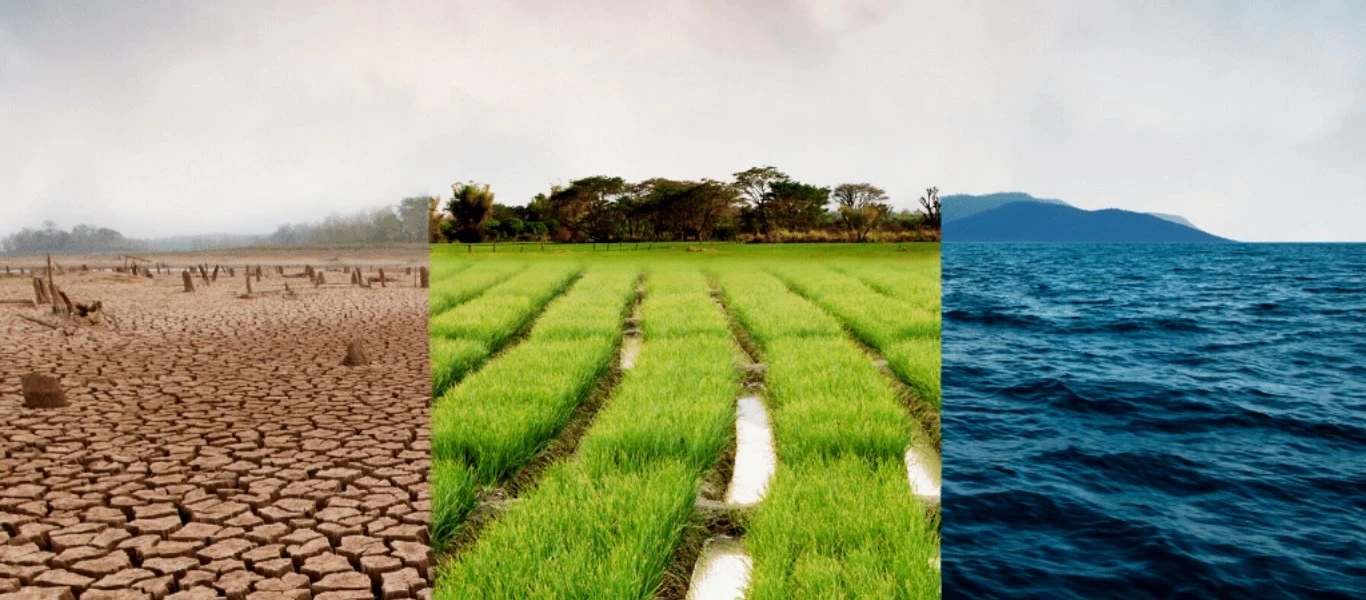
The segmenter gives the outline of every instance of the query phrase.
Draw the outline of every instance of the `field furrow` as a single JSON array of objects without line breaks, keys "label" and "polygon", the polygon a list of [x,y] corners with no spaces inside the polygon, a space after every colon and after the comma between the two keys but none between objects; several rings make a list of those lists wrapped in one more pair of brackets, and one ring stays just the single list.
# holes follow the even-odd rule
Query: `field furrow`
[{"label": "field furrow", "polygon": [[[795,294],[782,280],[757,270],[735,269],[718,274],[728,309],[758,345],[768,369],[765,376],[778,450],[778,471],[764,499],[746,522],[745,545],[754,560],[748,593],[751,598],[834,597],[923,598],[938,595],[939,574],[933,563],[938,553],[937,512],[911,490],[906,467],[906,450],[928,443],[903,409],[895,387],[823,309]],[[805,267],[789,265],[781,270],[790,276]]]},{"label": "field furrow", "polygon": [[432,534],[433,546],[439,548],[449,541],[475,504],[481,488],[504,482],[535,456],[559,433],[597,381],[612,369],[612,358],[621,336],[623,316],[636,292],[637,273],[632,269],[604,267],[590,270],[566,293],[548,304],[522,342],[508,349],[435,399],[432,412],[433,494]]},{"label": "field furrow", "polygon": [[479,296],[431,318],[429,324],[430,350],[433,395],[438,396],[501,349],[529,324],[551,299],[565,291],[581,273],[580,266],[564,264],[541,264],[533,266],[490,288]]},{"label": "field furrow", "polygon": [[436,598],[645,598],[653,595],[693,510],[700,478],[711,468],[732,437],[735,399],[740,388],[734,359],[735,345],[722,313],[709,298],[707,281],[697,269],[659,269],[649,274],[639,322],[645,338],[633,368],[626,372],[588,430],[571,459],[551,466],[537,485],[486,528],[477,543],[451,563],[439,569]]}]

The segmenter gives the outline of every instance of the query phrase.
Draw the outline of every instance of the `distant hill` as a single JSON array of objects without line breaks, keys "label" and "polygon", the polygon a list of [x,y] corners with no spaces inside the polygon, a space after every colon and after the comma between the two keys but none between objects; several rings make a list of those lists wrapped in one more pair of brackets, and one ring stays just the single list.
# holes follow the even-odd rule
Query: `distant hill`
[{"label": "distant hill", "polygon": [[1038,202],[1051,204],[1068,205],[1061,200],[1038,198],[1022,192],[1003,192],[981,195],[956,194],[941,197],[941,215],[943,224],[964,218],[1014,202]]},{"label": "distant hill", "polygon": [[1060,203],[1034,202],[1009,202],[988,210],[949,222],[946,217],[943,227],[943,242],[1066,242],[1121,243],[1155,242],[1164,243],[1225,242],[1231,241],[1183,224],[1149,214],[1115,209],[1088,211]]},{"label": "distant hill", "polygon": [[1181,216],[1170,214],[1152,212],[1147,214],[1175,223],[1196,229],[1199,229],[1193,223]]}]

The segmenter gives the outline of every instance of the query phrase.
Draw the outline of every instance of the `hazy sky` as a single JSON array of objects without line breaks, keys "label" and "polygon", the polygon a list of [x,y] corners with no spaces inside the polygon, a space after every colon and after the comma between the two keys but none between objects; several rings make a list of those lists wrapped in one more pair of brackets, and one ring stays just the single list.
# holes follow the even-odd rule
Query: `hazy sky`
[{"label": "hazy sky", "polygon": [[750,166],[772,164],[800,179],[825,185],[866,180],[886,188],[898,206],[908,206],[930,184],[949,194],[1025,191],[1079,205],[1178,213],[1214,233],[1243,240],[1364,240],[1366,228],[1366,2],[1049,2],[1044,0],[910,3],[797,0],[750,2],[481,2],[4,2],[0,15],[0,235],[52,218],[65,228],[86,221],[142,237],[203,232],[268,232],[276,225],[395,202],[408,194],[448,194],[451,181],[472,179],[491,183],[501,202],[520,204],[557,182],[594,174],[723,178]]}]

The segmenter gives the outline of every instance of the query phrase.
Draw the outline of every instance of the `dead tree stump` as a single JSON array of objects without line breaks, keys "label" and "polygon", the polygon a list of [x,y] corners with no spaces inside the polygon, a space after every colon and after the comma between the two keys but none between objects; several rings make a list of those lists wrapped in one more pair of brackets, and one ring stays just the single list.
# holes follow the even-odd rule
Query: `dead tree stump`
[{"label": "dead tree stump", "polygon": [[347,343],[346,354],[342,363],[343,366],[356,366],[369,365],[371,362],[362,340],[356,338]]},{"label": "dead tree stump", "polygon": [[49,302],[46,289],[43,280],[40,278],[35,276],[32,280],[35,294],[35,305],[43,305]]},{"label": "dead tree stump", "polygon": [[246,295],[251,296],[253,292],[252,287],[252,277],[248,276],[244,278],[246,283]]},{"label": "dead tree stump", "polygon": [[383,267],[378,269],[379,279],[382,288],[386,288],[385,275]]},{"label": "dead tree stump", "polygon": [[186,271],[182,271],[182,275],[184,288],[184,292],[194,292],[194,286],[192,278],[189,271],[187,269]]},{"label": "dead tree stump", "polygon": [[68,402],[59,381],[55,377],[34,373],[30,373],[22,376],[21,381],[22,394],[24,398],[24,408],[58,408],[68,406]]}]

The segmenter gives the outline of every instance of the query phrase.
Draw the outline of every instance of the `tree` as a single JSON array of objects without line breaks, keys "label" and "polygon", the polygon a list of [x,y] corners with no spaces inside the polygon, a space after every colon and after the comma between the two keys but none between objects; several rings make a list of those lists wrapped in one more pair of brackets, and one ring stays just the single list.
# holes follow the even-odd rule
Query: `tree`
[{"label": "tree", "polygon": [[482,239],[481,227],[491,214],[495,196],[487,184],[477,184],[471,181],[467,183],[456,183],[452,185],[452,197],[447,204],[447,210],[454,219],[457,239],[466,243],[475,243]]},{"label": "tree", "polygon": [[772,185],[777,182],[790,180],[786,174],[771,166],[751,168],[747,170],[733,174],[735,181],[733,185],[743,199],[747,201],[754,210],[753,214],[760,232],[767,233],[772,229],[768,207],[768,200]]},{"label": "tree", "polygon": [[939,196],[939,192],[937,187],[927,188],[926,195],[919,199],[922,210],[926,216],[926,224],[931,228],[935,230],[939,230],[941,226],[941,202]]},{"label": "tree", "polygon": [[428,237],[429,229],[429,207],[433,198],[425,196],[405,198],[400,202],[397,211],[397,216],[401,224],[399,239],[406,242],[419,242]]},{"label": "tree", "polygon": [[789,180],[771,181],[768,192],[764,196],[764,209],[760,211],[760,219],[767,221],[768,227],[805,231],[817,225],[825,216],[825,207],[829,201],[830,189]]},{"label": "tree", "polygon": [[443,216],[439,210],[439,199],[433,196],[427,198],[428,202],[428,243],[435,243],[448,241],[443,234],[442,224],[444,220]]},{"label": "tree", "polygon": [[554,190],[548,199],[559,226],[557,237],[563,241],[607,241],[617,236],[620,216],[615,202],[628,191],[626,183],[621,177],[594,176],[573,181],[565,188]]},{"label": "tree", "polygon": [[860,241],[866,241],[869,232],[878,226],[891,210],[886,203],[889,199],[885,191],[868,183],[842,184],[833,189],[832,196],[837,204],[841,222]]}]

